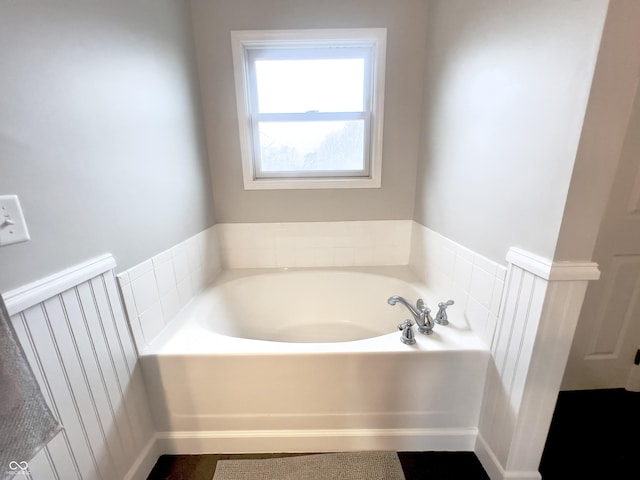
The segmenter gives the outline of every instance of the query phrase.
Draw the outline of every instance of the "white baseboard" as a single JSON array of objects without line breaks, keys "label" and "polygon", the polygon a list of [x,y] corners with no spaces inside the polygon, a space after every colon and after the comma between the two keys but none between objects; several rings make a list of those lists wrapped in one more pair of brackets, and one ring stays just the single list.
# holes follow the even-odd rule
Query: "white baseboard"
[{"label": "white baseboard", "polygon": [[461,429],[365,429],[335,430],[284,430],[177,432],[161,432],[157,434],[157,455],[168,454],[243,453],[276,452],[323,452],[377,450],[412,451],[473,451],[477,433],[475,428]]},{"label": "white baseboard", "polygon": [[625,387],[626,390],[634,392],[640,392],[640,366],[636,365],[631,365],[629,373]]},{"label": "white baseboard", "polygon": [[542,480],[541,474],[536,471],[511,471],[505,470],[498,459],[495,454],[486,442],[480,433],[478,433],[475,445],[474,452],[491,480]]},{"label": "white baseboard", "polygon": [[153,468],[160,454],[158,452],[158,443],[157,434],[154,434],[140,453],[135,461],[123,479],[124,480],[146,480],[146,479]]},{"label": "white baseboard", "polygon": [[276,452],[324,452],[380,450],[405,451],[473,451],[476,444],[477,428],[461,428],[459,429],[382,429],[324,430],[273,430],[245,431],[165,432],[156,433],[149,441],[125,476],[122,480],[145,480],[153,468],[160,455],[199,454],[207,454],[224,453],[228,454]]}]

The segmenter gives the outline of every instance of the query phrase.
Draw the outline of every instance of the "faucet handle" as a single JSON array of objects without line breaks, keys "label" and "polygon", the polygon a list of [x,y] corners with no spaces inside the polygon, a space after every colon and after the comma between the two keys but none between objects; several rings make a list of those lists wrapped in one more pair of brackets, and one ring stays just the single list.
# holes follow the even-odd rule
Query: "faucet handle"
[{"label": "faucet handle", "polygon": [[436,315],[435,322],[441,325],[447,325],[449,324],[447,312],[446,311],[447,307],[452,305],[455,303],[453,300],[449,300],[446,302],[442,302],[438,303],[439,310]]},{"label": "faucet handle", "polygon": [[412,321],[407,319],[402,323],[398,325],[398,329],[402,331],[402,335],[400,339],[404,344],[411,345],[415,344],[416,342],[414,334],[412,328],[411,328],[414,324]]},{"label": "faucet handle", "polygon": [[402,323],[398,324],[398,330],[403,330],[406,328],[412,327],[414,324],[411,320],[407,319]]}]

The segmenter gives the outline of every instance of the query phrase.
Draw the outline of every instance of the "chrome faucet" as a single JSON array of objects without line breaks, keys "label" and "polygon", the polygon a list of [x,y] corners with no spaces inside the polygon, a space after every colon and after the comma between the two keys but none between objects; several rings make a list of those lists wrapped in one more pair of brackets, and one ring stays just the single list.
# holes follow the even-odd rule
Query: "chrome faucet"
[{"label": "chrome faucet", "polygon": [[402,297],[396,295],[388,298],[388,303],[392,306],[399,302],[405,306],[411,313],[418,327],[419,332],[427,335],[432,334],[435,323],[430,314],[431,310],[427,308],[422,299],[418,299],[415,307]]}]

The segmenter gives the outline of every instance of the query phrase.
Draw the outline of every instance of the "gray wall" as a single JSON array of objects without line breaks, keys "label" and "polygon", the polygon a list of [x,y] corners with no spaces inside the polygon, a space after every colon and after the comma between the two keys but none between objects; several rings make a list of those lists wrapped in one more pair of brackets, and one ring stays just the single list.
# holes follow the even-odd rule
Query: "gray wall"
[{"label": "gray wall", "polygon": [[[418,150],[423,86],[424,54],[426,42],[425,20],[428,1],[421,0],[327,0],[323,1],[301,0],[272,0],[268,1],[246,0],[192,0],[194,27],[213,184],[217,222],[331,221],[336,220],[411,219],[413,214],[416,164]],[[245,191],[243,187],[230,38],[230,31],[243,29],[342,28],[348,27],[387,27],[387,46],[382,189],[256,191]]]},{"label": "gray wall", "polygon": [[430,5],[428,24],[425,111],[414,220],[496,261],[503,262],[509,246],[517,246],[547,258],[553,258],[582,126],[608,1],[604,0],[573,1],[433,0]]},{"label": "gray wall", "polygon": [[592,258],[609,195],[627,131],[627,127],[633,104],[640,70],[640,3],[636,0],[611,0],[604,30],[586,116],[555,254],[555,260],[582,260]]},{"label": "gray wall", "polygon": [[180,0],[128,1],[21,0],[0,2],[0,194],[18,194],[24,210],[32,241],[0,248],[0,291],[6,291],[102,253],[112,252],[123,270],[214,224],[208,163],[202,129],[188,5]]}]

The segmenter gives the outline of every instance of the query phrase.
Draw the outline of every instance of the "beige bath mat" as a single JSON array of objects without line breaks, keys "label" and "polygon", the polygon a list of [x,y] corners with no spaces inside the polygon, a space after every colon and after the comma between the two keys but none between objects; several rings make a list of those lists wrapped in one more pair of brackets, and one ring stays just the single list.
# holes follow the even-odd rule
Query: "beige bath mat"
[{"label": "beige bath mat", "polygon": [[213,480],[401,480],[405,479],[399,459],[395,452],[350,452],[342,453],[307,455],[292,457],[251,460],[226,460],[218,461]]}]

